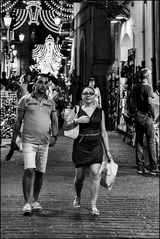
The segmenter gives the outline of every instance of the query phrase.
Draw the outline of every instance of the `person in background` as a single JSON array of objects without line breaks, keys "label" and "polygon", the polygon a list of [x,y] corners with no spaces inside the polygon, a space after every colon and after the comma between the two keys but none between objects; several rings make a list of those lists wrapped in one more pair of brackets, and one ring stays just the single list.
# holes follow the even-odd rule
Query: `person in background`
[{"label": "person in background", "polygon": [[5,91],[6,89],[4,85],[0,83],[0,91]]},{"label": "person in background", "polygon": [[99,89],[96,85],[95,82],[95,78],[91,77],[89,81],[88,85],[94,88],[95,92],[95,102],[99,105],[97,106],[102,107],[101,94]]},{"label": "person in background", "polygon": [[4,86],[6,91],[7,89],[8,91],[9,81],[6,77],[6,73],[4,70],[2,73],[2,76],[0,80],[0,84]]},{"label": "person in background", "polygon": [[29,93],[28,90],[28,83],[30,82],[31,78],[32,77],[28,74],[26,74],[26,76],[25,74],[21,80],[21,84],[18,90],[17,91],[17,98],[19,99],[25,95]]},{"label": "person in background", "polygon": [[[35,79],[34,86],[34,92],[26,95],[21,98],[18,104],[18,115],[13,132],[11,143],[11,146],[13,149],[16,144],[16,139],[18,135],[23,121],[24,122],[22,136],[22,147],[24,162],[24,171],[22,183],[23,187],[23,191],[25,203],[23,207],[23,211],[24,215],[30,215],[32,210],[42,210],[42,207],[38,201],[39,194],[42,186],[43,180],[43,176],[46,170],[47,159],[48,155],[48,151],[49,143],[51,147],[56,143],[58,131],[58,123],[54,100],[48,99],[46,92],[48,85],[48,76],[45,74],[38,74]],[[35,173],[34,185],[33,190],[33,201],[34,202],[30,203],[30,194],[32,182],[32,178],[34,173]],[[51,136],[50,133],[50,126],[51,128]]]},{"label": "person in background", "polygon": [[107,158],[106,156],[103,161],[107,161],[113,160],[110,152],[108,136],[105,126],[105,116],[103,111],[95,102],[95,89],[89,86],[88,86],[83,89],[82,95],[83,103],[79,109],[77,117],[71,122],[64,122],[64,130],[70,129],[74,127],[79,124],[79,133],[78,138],[75,139],[73,143],[72,160],[75,166],[75,176],[74,180],[75,190],[76,195],[73,204],[74,208],[81,208],[81,193],[85,177],[86,169],[89,169],[90,184],[91,200],[91,215],[99,215],[100,213],[97,207],[97,201],[99,193],[100,185],[100,178],[99,171],[102,163],[103,155],[103,148],[105,149]]},{"label": "person in background", "polygon": [[[35,76],[31,76],[31,78],[29,82],[28,83],[27,90],[29,93],[33,93],[34,91],[34,79],[36,78],[36,74]],[[38,74],[38,73],[37,72],[37,74]]]},{"label": "person in background", "polygon": [[145,166],[144,156],[143,149],[143,144],[144,134],[146,135],[148,150],[149,161],[150,165],[149,168],[149,172],[154,175],[160,174],[159,173],[159,172],[156,155],[155,129],[154,128],[155,113],[154,108],[152,101],[153,97],[153,93],[152,86],[148,83],[151,81],[152,75],[151,70],[147,69],[149,68],[145,68],[141,70],[141,74],[140,83],[136,86],[134,90],[135,112],[135,119],[136,141],[136,156],[137,172],[138,174],[142,174],[148,172]]},{"label": "person in background", "polygon": [[80,88],[79,83],[79,78],[76,76],[75,71],[74,69],[73,72],[70,77],[70,79],[71,83],[70,90],[72,97],[72,107],[73,107],[77,104],[78,100],[78,96],[79,86]]},{"label": "person in background", "polygon": [[50,76],[49,79],[49,83],[47,93],[48,97],[54,100],[55,102],[58,97],[57,87],[53,80],[53,77]]}]

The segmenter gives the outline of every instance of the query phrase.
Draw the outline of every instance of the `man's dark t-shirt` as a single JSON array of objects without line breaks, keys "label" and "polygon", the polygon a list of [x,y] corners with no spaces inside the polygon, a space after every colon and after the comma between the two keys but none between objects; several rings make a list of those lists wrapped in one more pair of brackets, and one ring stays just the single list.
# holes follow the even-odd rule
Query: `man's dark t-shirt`
[{"label": "man's dark t-shirt", "polygon": [[153,97],[153,92],[152,87],[148,84],[141,84],[137,86],[135,90],[135,97],[137,110],[145,114],[147,114],[151,116],[153,116],[153,112],[151,112],[151,108],[149,104],[148,103],[148,97],[154,98]]}]

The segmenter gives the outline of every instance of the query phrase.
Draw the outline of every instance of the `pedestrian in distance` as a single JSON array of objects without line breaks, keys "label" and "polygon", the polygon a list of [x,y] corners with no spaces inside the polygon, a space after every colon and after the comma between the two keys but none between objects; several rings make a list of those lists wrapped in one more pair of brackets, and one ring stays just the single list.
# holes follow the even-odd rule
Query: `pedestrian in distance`
[{"label": "pedestrian in distance", "polygon": [[[46,94],[46,91],[48,87],[48,75],[39,73],[36,77],[34,84],[34,92],[26,95],[21,98],[18,104],[18,114],[14,129],[12,138],[11,143],[13,149],[16,144],[16,139],[18,135],[23,121],[22,143],[22,147],[24,162],[24,172],[22,182],[23,188],[23,192],[25,203],[23,207],[23,211],[24,215],[30,215],[33,210],[42,210],[42,207],[38,201],[39,194],[42,186],[43,180],[43,176],[46,170],[47,159],[48,155],[48,149],[49,145],[54,146],[56,142],[57,138],[58,128],[58,123],[57,116],[55,108],[55,104],[53,100],[48,98]],[[32,180],[33,174],[35,174],[33,188],[33,203],[30,202],[30,193],[32,185]],[[49,132],[51,128],[51,135]]]},{"label": "pedestrian in distance", "polygon": [[6,77],[6,73],[4,70],[2,73],[2,77],[0,79],[0,84],[4,86],[6,91],[7,90],[8,90],[9,85],[9,81]]},{"label": "pedestrian in distance", "polygon": [[93,77],[91,77],[88,84],[90,86],[93,88],[94,88],[95,92],[95,103],[98,104],[99,107],[102,107],[102,103],[100,90],[99,89],[96,85],[95,78]]},{"label": "pedestrian in distance", "polygon": [[99,194],[100,182],[100,176],[99,171],[102,163],[103,155],[103,146],[106,152],[106,156],[104,160],[108,161],[113,160],[111,154],[109,150],[109,144],[108,135],[105,126],[105,116],[103,111],[95,102],[95,91],[93,87],[88,86],[83,89],[82,94],[83,103],[80,107],[78,111],[77,117],[71,122],[65,122],[64,129],[70,129],[79,124],[79,133],[78,137],[74,140],[73,145],[72,156],[72,160],[75,166],[75,176],[74,180],[75,190],[76,195],[73,204],[74,208],[81,208],[81,195],[82,187],[84,182],[86,169],[89,168],[90,185],[91,199],[91,215],[99,215],[100,213],[97,207],[97,199]]},{"label": "pedestrian in distance", "polygon": [[25,95],[29,93],[28,90],[28,83],[30,82],[31,78],[32,77],[28,74],[25,74],[21,79],[21,83],[19,89],[17,91],[17,98],[19,99]]},{"label": "pedestrian in distance", "polygon": [[[150,174],[155,175],[159,174],[159,171],[157,162],[156,151],[155,132],[154,125],[155,115],[154,106],[152,102],[153,97],[153,93],[152,86],[148,83],[151,81],[152,75],[152,71],[147,68],[145,68],[141,70],[141,72],[140,83],[136,86],[134,91],[135,111],[135,119],[136,141],[136,155],[137,173],[140,174],[146,173],[150,172]],[[145,161],[143,151],[143,146],[144,134],[146,136],[147,146],[148,148],[149,164],[150,162],[149,169],[146,169]]]}]

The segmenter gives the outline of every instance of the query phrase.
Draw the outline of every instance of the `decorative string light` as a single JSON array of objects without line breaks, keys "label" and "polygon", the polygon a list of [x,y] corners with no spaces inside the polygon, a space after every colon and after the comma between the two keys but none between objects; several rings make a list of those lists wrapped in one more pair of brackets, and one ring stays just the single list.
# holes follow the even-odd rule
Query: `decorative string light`
[{"label": "decorative string light", "polygon": [[13,1],[9,0],[7,2],[2,4],[2,8],[1,12],[5,12],[13,8],[13,12],[15,16],[14,22],[12,23],[13,25],[13,30],[15,30],[21,27],[27,20],[27,18],[29,18],[29,22],[27,23],[31,24],[34,23],[38,25],[39,24],[38,19],[39,18],[42,23],[45,27],[51,31],[56,33],[59,34],[60,27],[56,25],[54,21],[56,16],[60,17],[62,21],[67,21],[71,19],[73,15],[73,4],[65,4],[64,8],[63,5],[59,3],[58,4],[52,0],[50,2],[47,0],[44,1],[46,5],[50,10],[42,10],[41,3],[41,2],[37,0],[38,1],[26,1],[23,3],[27,4],[26,9],[22,9],[14,8],[13,7],[17,2],[18,4],[18,0]]},{"label": "decorative string light", "polygon": [[3,3],[1,9],[1,13],[7,12],[14,7],[14,6],[18,1],[19,0],[15,0],[12,4],[11,1],[12,0],[10,0],[5,3]]},{"label": "decorative string light", "polygon": [[32,58],[37,61],[37,64],[40,60],[41,62],[44,57],[45,57],[46,51],[46,50],[44,46],[44,45],[37,44],[36,46],[35,44],[35,47],[32,51]]},{"label": "decorative string light", "polygon": [[40,18],[44,26],[51,31],[57,33],[59,32],[59,26],[55,25],[54,22],[55,15],[54,14],[52,11],[44,10],[42,10],[40,14]]},{"label": "decorative string light", "polygon": [[28,17],[28,12],[26,15],[26,10],[24,9],[14,9],[15,15],[16,16],[15,21],[13,28],[13,30],[15,30],[21,27],[26,21]]},{"label": "decorative string light", "polygon": [[[46,0],[43,2],[47,5],[46,6],[50,8],[50,10],[54,11],[59,17],[60,14],[63,18],[68,19],[70,19],[71,18],[73,14],[73,10],[71,11],[70,9],[68,14],[64,14],[63,11],[67,10],[66,9],[61,7],[55,3],[55,7],[54,7]],[[60,10],[57,10],[58,9]]]},{"label": "decorative string light", "polygon": [[[64,3],[62,7],[62,4],[58,5],[60,4],[56,4],[53,0],[51,0],[51,2],[56,8],[61,10],[62,11],[68,12],[69,13],[73,13],[73,4],[71,9],[70,7],[69,9],[64,7]],[[59,3],[62,2],[64,1],[59,1]]]}]

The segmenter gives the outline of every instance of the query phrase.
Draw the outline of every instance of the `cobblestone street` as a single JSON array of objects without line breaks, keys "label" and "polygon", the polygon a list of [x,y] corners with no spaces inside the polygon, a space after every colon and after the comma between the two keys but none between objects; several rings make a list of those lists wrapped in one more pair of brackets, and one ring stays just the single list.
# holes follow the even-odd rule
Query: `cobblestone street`
[{"label": "cobblestone street", "polygon": [[90,215],[90,203],[89,180],[87,174],[82,193],[82,208],[74,211],[73,207],[74,189],[73,185],[74,173],[74,167],[71,161],[72,140],[61,136],[58,137],[57,144],[49,150],[49,156],[48,163],[43,185],[39,199],[43,207],[43,212],[34,214],[30,217],[24,217],[22,213],[23,199],[21,180],[23,172],[23,166],[22,153],[15,152],[11,161],[7,162],[4,159],[10,146],[6,144],[1,146],[1,238],[66,238],[155,238],[159,238],[159,177],[148,175],[137,175],[135,161],[135,149],[128,144],[129,139],[123,142],[123,135],[115,132],[109,132],[109,136],[111,152],[119,166],[117,178],[115,183],[111,191],[101,186],[100,190],[100,194],[98,202],[98,207],[101,213],[97,218]]}]

